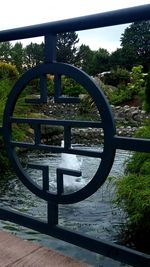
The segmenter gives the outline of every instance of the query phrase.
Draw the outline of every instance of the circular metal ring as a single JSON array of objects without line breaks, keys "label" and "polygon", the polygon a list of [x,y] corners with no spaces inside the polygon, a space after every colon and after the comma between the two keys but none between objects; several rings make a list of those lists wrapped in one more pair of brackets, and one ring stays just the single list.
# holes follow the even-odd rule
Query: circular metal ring
[{"label": "circular metal ring", "polygon": [[[115,150],[113,146],[113,138],[115,134],[115,128],[112,114],[110,108],[106,99],[103,93],[96,84],[92,78],[85,73],[77,68],[67,64],[59,63],[51,63],[47,64],[42,64],[35,67],[26,72],[16,83],[9,95],[6,105],[5,109],[3,122],[4,136],[4,140],[8,155],[16,173],[20,179],[23,183],[28,189],[39,197],[47,201],[51,201],[57,203],[66,204],[75,203],[80,201],[88,197],[94,193],[103,183],[106,179],[111,169],[115,154]],[[28,83],[33,79],[50,73],[56,75],[64,75],[68,76],[73,79],[80,84],[85,88],[92,98],[96,106],[101,117],[103,127],[104,135],[104,147],[102,155],[100,164],[97,171],[94,176],[86,186],[75,192],[68,194],[57,195],[48,191],[43,191],[27,174],[22,167],[18,158],[16,154],[14,146],[12,145],[11,134],[11,120],[16,103],[20,94]]]}]

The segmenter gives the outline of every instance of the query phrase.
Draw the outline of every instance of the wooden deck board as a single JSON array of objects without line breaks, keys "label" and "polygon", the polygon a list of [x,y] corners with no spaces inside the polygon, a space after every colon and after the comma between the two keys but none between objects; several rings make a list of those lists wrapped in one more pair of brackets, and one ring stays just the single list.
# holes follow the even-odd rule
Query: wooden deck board
[{"label": "wooden deck board", "polygon": [[6,232],[2,231],[0,231],[0,267],[59,267],[57,266],[64,267],[62,266],[69,267],[88,267],[89,265],[77,261],[60,253],[56,252],[52,250],[33,243],[32,242],[23,240]]}]

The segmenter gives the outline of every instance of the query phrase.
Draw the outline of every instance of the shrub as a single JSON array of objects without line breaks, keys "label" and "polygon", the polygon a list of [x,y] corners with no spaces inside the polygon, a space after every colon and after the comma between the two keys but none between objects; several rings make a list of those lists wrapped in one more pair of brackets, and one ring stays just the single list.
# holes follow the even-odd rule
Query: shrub
[{"label": "shrub", "polygon": [[130,76],[129,72],[125,69],[119,68],[115,69],[112,69],[110,73],[105,74],[103,80],[104,83],[107,84],[115,86],[122,85],[127,85],[127,84],[130,80]]},{"label": "shrub", "polygon": [[0,135],[0,171],[1,175],[5,174],[10,168],[10,163],[8,159],[7,153],[6,152],[6,148],[5,150],[4,145],[2,137]]},{"label": "shrub", "polygon": [[[128,219],[126,227],[123,232],[124,239],[127,243],[134,244],[137,248],[142,250],[148,252],[149,248],[148,242],[149,244],[150,226],[149,222],[150,220],[150,161],[150,153],[143,153],[135,152],[131,158],[127,161],[126,166],[126,176],[120,179],[116,182],[116,186],[117,190],[116,199],[117,204],[121,206],[128,215]],[[135,136],[140,137],[150,138],[150,125],[148,121],[146,126],[139,130]]]},{"label": "shrub", "polygon": [[130,84],[129,82],[127,88],[129,92],[133,95],[137,95],[141,92],[143,91],[144,93],[145,83],[143,70],[143,66],[141,65],[137,66],[134,66],[132,69],[130,80]]},{"label": "shrub", "polygon": [[144,103],[144,107],[147,112],[150,112],[150,70],[149,70],[146,83],[145,90],[145,96]]},{"label": "shrub", "polygon": [[[2,125],[4,109],[5,107],[8,95],[12,88],[14,84],[17,77],[18,77],[18,72],[17,74],[14,70],[16,69],[13,67],[11,68],[12,65],[4,63],[5,64],[0,64],[0,73],[1,77],[0,82],[0,125],[1,123]],[[3,139],[0,135],[0,170],[1,174],[7,173],[9,169],[10,171],[10,166],[7,155],[4,145],[3,140]],[[24,135],[24,131],[18,127],[16,127],[15,131],[16,137],[17,135],[18,141]],[[20,108],[18,112],[19,113],[24,114],[25,110],[24,106],[22,106],[20,111]]]},{"label": "shrub", "polygon": [[133,96],[132,95],[130,91],[128,91],[127,86],[123,85],[119,87],[118,90],[117,90],[111,94],[109,95],[109,99],[110,103],[114,105],[118,105],[124,102],[131,100]]},{"label": "shrub", "polygon": [[9,80],[5,78],[6,79],[1,79],[0,82],[0,123],[2,122],[3,114],[7,98],[8,95],[11,89],[12,89],[13,83],[9,81]]},{"label": "shrub", "polygon": [[64,76],[63,75],[61,80],[62,84],[62,94],[69,95],[67,96],[72,96],[76,97],[80,95],[78,94],[82,94],[85,93],[85,89],[79,84],[74,80],[68,77]]},{"label": "shrub", "polygon": [[17,80],[19,76],[19,74],[16,67],[14,65],[3,62],[0,62],[0,79],[5,79],[7,78],[11,80]]},{"label": "shrub", "polygon": [[[110,84],[111,85],[116,86],[117,90],[115,90],[112,92],[110,92],[103,86],[105,90],[107,96],[111,104],[116,105],[120,104],[127,101],[132,100],[137,95],[139,100],[140,99],[142,103],[145,98],[145,107],[147,111],[150,104],[150,95],[149,91],[150,85],[149,87],[149,82],[147,82],[147,87],[146,91],[145,88],[145,81],[143,71],[143,66],[139,65],[140,66],[135,66],[132,68],[132,72],[130,73],[125,69],[118,68],[118,69],[112,71],[104,76],[103,81],[107,85],[108,89]],[[144,97],[144,89],[145,91],[145,95]]]}]

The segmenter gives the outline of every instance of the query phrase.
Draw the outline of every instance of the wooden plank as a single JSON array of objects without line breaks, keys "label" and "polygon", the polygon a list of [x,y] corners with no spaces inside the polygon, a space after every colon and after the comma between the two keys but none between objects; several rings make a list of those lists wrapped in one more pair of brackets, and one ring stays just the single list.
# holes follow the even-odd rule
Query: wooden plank
[{"label": "wooden plank", "polygon": [[3,267],[24,267],[22,266],[31,267],[59,267],[57,266],[64,267],[62,266],[69,267],[88,267],[89,265],[77,261],[69,257],[62,255],[62,254],[41,246],[37,244],[31,243],[33,242],[23,240],[17,237],[2,231],[0,231],[0,266]]}]

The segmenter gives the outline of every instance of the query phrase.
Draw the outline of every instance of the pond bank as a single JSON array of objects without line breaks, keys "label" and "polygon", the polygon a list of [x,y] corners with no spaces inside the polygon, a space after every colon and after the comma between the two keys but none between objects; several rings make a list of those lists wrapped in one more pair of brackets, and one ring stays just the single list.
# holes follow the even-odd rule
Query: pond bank
[{"label": "pond bank", "polygon": [[[146,112],[139,107],[135,106],[130,106],[126,105],[124,106],[111,106],[117,127],[116,131],[118,136],[125,136],[132,137],[139,127],[142,127],[145,120],[150,117]],[[51,99],[48,104],[41,106],[41,113],[42,113],[49,118],[71,119],[73,120],[81,117],[80,104],[57,104]],[[92,144],[99,144],[103,142],[104,134],[102,129],[92,128],[89,127],[85,129],[81,128],[73,128],[71,132],[72,139],[72,143],[84,143],[88,145]],[[61,140],[64,139],[63,134],[63,128],[57,127],[45,126],[42,127],[41,132],[43,140],[47,143],[60,144]],[[97,110],[90,110],[88,115],[90,120],[94,120],[94,119],[98,120],[98,115]],[[82,116],[84,117],[84,113]]]}]

